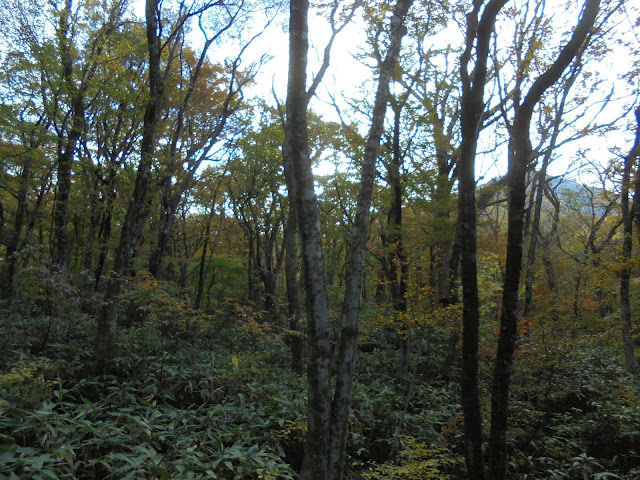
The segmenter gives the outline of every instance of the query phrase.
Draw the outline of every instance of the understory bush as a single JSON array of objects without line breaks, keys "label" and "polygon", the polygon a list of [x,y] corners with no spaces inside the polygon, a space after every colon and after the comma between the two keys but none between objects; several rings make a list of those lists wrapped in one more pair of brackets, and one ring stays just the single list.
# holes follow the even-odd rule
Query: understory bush
[{"label": "understory bush", "polygon": [[[194,312],[181,302],[175,307],[182,317],[174,321],[161,307],[172,298],[170,288],[154,283],[130,301],[145,315],[126,320],[118,331],[112,372],[97,375],[91,348],[96,329],[94,317],[72,309],[20,313],[20,309],[0,309],[0,478],[17,479],[216,479],[296,478],[302,463],[306,430],[306,379],[291,369],[285,318],[269,324],[253,306],[228,301],[221,307],[222,320],[213,312]],[[583,335],[570,346],[558,335],[541,338],[535,326],[519,340],[511,392],[508,475],[509,479],[640,479],[640,399],[632,379],[624,371],[617,351],[606,333]],[[451,347],[449,325],[437,323],[411,333],[410,372],[401,377],[395,371],[400,357],[393,342],[384,337],[387,326],[377,320],[366,328],[358,356],[347,450],[346,479],[465,479],[461,399],[459,355],[444,375],[442,366]],[[480,385],[486,435],[490,429],[488,396],[491,382],[491,328],[485,328]]]}]

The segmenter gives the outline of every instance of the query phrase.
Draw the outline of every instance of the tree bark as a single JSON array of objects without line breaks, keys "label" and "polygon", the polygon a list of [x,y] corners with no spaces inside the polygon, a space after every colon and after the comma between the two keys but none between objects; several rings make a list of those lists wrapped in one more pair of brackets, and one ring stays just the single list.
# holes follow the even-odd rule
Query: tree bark
[{"label": "tree bark", "polygon": [[122,278],[127,272],[134,254],[134,249],[138,243],[138,228],[141,223],[146,204],[151,177],[151,169],[156,147],[156,140],[164,94],[164,82],[160,71],[162,44],[158,22],[160,4],[159,0],[146,0],[145,9],[149,62],[149,85],[150,97],[145,109],[143,124],[143,134],[140,149],[140,161],[138,166],[134,191],[129,201],[114,262],[114,271],[109,279],[104,300],[104,305],[98,319],[98,329],[96,341],[96,354],[99,368],[104,369],[110,360],[113,352],[113,344],[117,322],[118,297],[122,290]]},{"label": "tree bark", "polygon": [[640,154],[640,107],[635,109],[636,125],[636,132],[634,144],[628,155],[624,159],[621,199],[621,204],[623,223],[623,234],[622,259],[624,263],[620,279],[621,311],[622,334],[624,354],[624,362],[625,370],[630,373],[635,373],[637,366],[634,354],[634,347],[631,332],[630,283],[631,270],[630,265],[632,253],[633,224],[634,219],[629,204],[630,179],[632,167],[637,167]]},{"label": "tree bark", "polygon": [[502,300],[501,323],[492,389],[491,408],[491,430],[489,442],[489,477],[493,480],[503,480],[506,474],[508,407],[511,372],[517,332],[518,290],[522,265],[524,211],[526,196],[525,179],[528,165],[532,157],[532,151],[529,130],[534,108],[546,90],[554,84],[583,47],[599,11],[600,0],[586,0],[581,18],[570,40],[562,49],[554,63],[534,81],[522,104],[518,105],[509,144],[507,253]]},{"label": "tree bark", "polygon": [[[464,416],[464,432],[465,456],[468,475],[471,480],[484,480],[484,468],[482,454],[482,417],[479,398],[478,373],[479,307],[476,258],[477,244],[477,227],[475,189],[475,160],[479,132],[482,127],[483,116],[485,111],[484,100],[484,92],[487,75],[487,64],[490,41],[497,15],[508,0],[491,0],[484,8],[481,19],[477,20],[484,0],[474,0],[473,9],[467,16],[466,44],[460,63],[462,84],[461,127],[462,138],[458,171],[459,185],[459,212],[458,217],[461,248],[460,255],[462,295],[463,299],[463,341],[462,404]],[[472,61],[472,52],[475,44],[475,55],[472,75],[469,71]]]},{"label": "tree bark", "polygon": [[29,183],[29,178],[31,170],[31,160],[28,153],[25,157],[20,177],[20,184],[17,197],[17,206],[12,233],[9,242],[6,247],[5,262],[5,273],[4,271],[5,286],[3,294],[4,298],[11,300],[18,294],[15,280],[17,261],[16,255],[18,251],[19,242],[22,232],[23,226],[27,211],[27,199]]},{"label": "tree bark", "polygon": [[307,125],[307,103],[306,76],[308,45],[308,0],[290,0],[289,49],[289,72],[286,109],[286,131],[288,136],[296,191],[295,197],[302,248],[302,267],[308,330],[309,352],[307,368],[308,382],[308,426],[304,458],[300,477],[305,480],[326,480],[330,414],[329,325],[329,308],[325,277],[325,266],[317,198],[315,194],[311,166]]},{"label": "tree bark", "polygon": [[395,6],[390,27],[390,44],[380,70],[370,130],[368,134],[361,174],[361,182],[352,234],[351,245],[347,259],[347,271],[345,292],[342,310],[341,331],[337,364],[338,371],[332,409],[331,429],[331,443],[329,455],[329,479],[340,480],[345,460],[345,451],[355,360],[355,354],[359,323],[359,316],[371,202],[375,177],[375,164],[380,150],[380,141],[384,128],[384,122],[389,96],[390,84],[400,51],[402,39],[406,33],[404,22],[414,0],[399,0]]}]

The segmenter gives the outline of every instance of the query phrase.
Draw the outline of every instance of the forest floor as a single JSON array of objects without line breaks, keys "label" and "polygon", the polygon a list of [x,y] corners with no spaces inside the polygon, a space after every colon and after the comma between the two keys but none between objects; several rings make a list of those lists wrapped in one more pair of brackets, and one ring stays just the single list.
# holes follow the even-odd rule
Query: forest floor
[{"label": "forest floor", "polygon": [[[55,315],[46,315],[31,306],[15,304],[0,306],[0,479],[255,479],[296,478],[301,463],[306,429],[306,380],[292,370],[285,324],[266,325],[249,308],[172,323],[147,315],[119,328],[114,362],[108,374],[97,374],[92,353],[96,332],[96,317],[71,309]],[[566,329],[559,322],[533,325],[519,340],[511,403],[509,439],[509,479],[640,479],[640,399],[637,381],[623,372],[615,318],[598,323],[596,328]],[[347,479],[462,479],[466,477],[462,452],[462,413],[460,403],[459,365],[444,368],[449,339],[448,328],[435,324],[413,333],[409,373],[399,378],[396,374],[398,355],[389,331],[370,320],[375,315],[364,312],[350,427],[346,473]],[[488,414],[495,325],[487,324],[482,333],[481,386],[485,419]]]}]

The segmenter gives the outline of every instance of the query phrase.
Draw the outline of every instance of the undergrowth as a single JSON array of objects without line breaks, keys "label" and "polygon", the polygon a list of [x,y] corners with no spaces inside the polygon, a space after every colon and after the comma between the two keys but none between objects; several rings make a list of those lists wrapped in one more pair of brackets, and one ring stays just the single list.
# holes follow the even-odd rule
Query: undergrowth
[{"label": "undergrowth", "polygon": [[[174,308],[185,317],[173,324],[170,317],[156,314],[169,297],[149,290],[150,300],[137,317],[119,329],[113,369],[108,376],[96,374],[92,352],[96,318],[73,309],[48,313],[4,306],[0,311],[0,479],[255,479],[296,478],[303,459],[306,430],[306,380],[291,370],[285,323],[268,325],[254,309],[229,300],[219,314],[194,312],[180,303]],[[610,330],[576,336],[569,345],[560,327],[553,336],[534,324],[519,341],[511,400],[509,479],[640,479],[640,398],[632,379],[625,374]],[[441,375],[450,332],[441,325],[414,334],[409,375],[396,377],[397,353],[383,325],[369,324],[358,359],[349,432],[345,479],[465,479],[458,363],[453,365],[452,375]],[[481,389],[486,399],[490,383],[492,350],[483,349]],[[496,340],[486,327],[482,340],[487,346]],[[484,417],[489,419],[488,401],[483,401]]]}]

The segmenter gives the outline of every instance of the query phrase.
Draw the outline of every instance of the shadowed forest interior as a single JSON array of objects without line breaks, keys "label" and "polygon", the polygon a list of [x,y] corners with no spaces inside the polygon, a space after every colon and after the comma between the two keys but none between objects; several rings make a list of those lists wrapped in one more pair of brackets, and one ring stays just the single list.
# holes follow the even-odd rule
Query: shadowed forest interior
[{"label": "shadowed forest interior", "polygon": [[640,479],[640,401],[638,357],[640,339],[640,7],[629,0],[546,2],[542,0],[332,0],[144,0],[0,0],[0,292],[0,479],[102,479],[505,480]]}]

